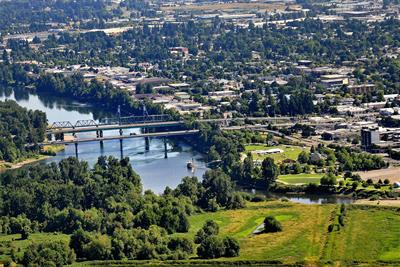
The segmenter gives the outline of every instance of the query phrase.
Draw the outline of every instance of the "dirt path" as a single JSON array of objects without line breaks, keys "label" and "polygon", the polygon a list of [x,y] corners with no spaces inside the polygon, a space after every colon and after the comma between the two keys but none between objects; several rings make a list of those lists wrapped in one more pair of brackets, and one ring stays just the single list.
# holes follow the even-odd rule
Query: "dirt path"
[{"label": "dirt path", "polygon": [[355,173],[360,175],[362,179],[366,180],[367,179],[371,179],[374,181],[378,181],[379,179],[383,180],[385,179],[389,179],[391,183],[398,182],[400,181],[400,167],[394,167],[390,168],[363,172],[357,172]]},{"label": "dirt path", "polygon": [[364,205],[384,206],[399,207],[400,207],[400,199],[398,200],[383,200],[371,201],[367,199],[362,199],[354,202],[353,204]]}]

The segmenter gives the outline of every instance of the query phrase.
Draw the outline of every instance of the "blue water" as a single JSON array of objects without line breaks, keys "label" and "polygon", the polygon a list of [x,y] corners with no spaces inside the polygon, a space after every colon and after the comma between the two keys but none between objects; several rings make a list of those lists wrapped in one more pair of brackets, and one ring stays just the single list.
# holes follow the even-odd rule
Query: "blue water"
[{"label": "blue water", "polygon": [[[168,158],[164,159],[164,144],[163,139],[157,138],[150,139],[150,151],[145,151],[145,142],[143,138],[123,139],[123,157],[129,157],[134,170],[141,176],[143,187],[145,190],[149,189],[157,193],[162,193],[166,186],[174,188],[178,185],[183,177],[193,175],[201,178],[207,168],[201,154],[193,150],[187,144],[180,142],[175,146],[167,142]],[[15,100],[20,105],[29,109],[36,109],[46,112],[49,124],[58,121],[70,121],[74,123],[78,120],[98,120],[102,118],[111,116],[111,114],[81,103],[49,96],[42,97],[24,92],[17,92],[0,90],[0,101],[7,99]],[[78,159],[88,161],[91,166],[96,162],[98,157],[102,155],[108,156],[121,157],[120,143],[118,139],[110,141],[105,141],[102,149],[99,142],[87,143],[81,143],[78,147]],[[47,159],[46,162],[58,162],[62,159],[75,155],[75,145],[68,145],[64,151],[57,154],[57,156]],[[186,163],[193,159],[196,167],[193,172],[187,169]],[[103,136],[114,136],[119,134],[118,131],[105,131]],[[81,137],[95,136],[95,133],[81,133],[76,136]],[[140,130],[136,129],[134,130],[127,130],[123,133],[128,135],[132,132],[137,132]]]}]

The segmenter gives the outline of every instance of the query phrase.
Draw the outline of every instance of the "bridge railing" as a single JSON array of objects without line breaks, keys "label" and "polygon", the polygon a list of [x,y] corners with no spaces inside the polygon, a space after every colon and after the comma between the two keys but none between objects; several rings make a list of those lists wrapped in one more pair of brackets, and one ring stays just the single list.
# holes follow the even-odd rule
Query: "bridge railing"
[{"label": "bridge railing", "polygon": [[162,114],[163,115],[158,115],[136,116],[130,116],[118,118],[105,118],[98,121],[92,120],[79,120],[74,124],[69,121],[54,122],[48,129],[58,129],[73,128],[71,129],[86,127],[96,127],[102,125],[121,125],[141,123],[160,122],[165,122],[170,121],[174,118],[168,115]]}]

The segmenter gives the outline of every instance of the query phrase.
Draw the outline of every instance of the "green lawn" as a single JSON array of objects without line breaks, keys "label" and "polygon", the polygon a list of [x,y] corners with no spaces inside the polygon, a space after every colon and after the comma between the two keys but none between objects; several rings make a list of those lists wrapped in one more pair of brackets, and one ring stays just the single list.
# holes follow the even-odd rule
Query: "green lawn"
[{"label": "green lawn", "polygon": [[[248,152],[252,152],[254,160],[261,160],[267,157],[270,157],[274,159],[277,163],[282,161],[286,159],[295,160],[297,160],[299,154],[303,151],[302,147],[297,146],[281,145],[277,146],[257,145],[249,145],[245,147],[246,154]],[[259,155],[254,152],[258,150],[278,149],[276,148],[281,149],[284,151],[283,153],[267,155]],[[304,148],[305,150],[309,151],[309,148]]]},{"label": "green lawn", "polygon": [[[189,234],[190,238],[208,218],[214,220],[220,225],[221,236],[229,235],[238,239],[241,245],[241,253],[239,257],[219,260],[230,261],[245,261],[249,260],[266,261],[281,261],[285,263],[308,262],[312,265],[317,262],[337,261],[342,262],[358,261],[362,262],[393,261],[400,264],[400,214],[394,209],[378,208],[370,207],[365,209],[357,206],[347,208],[346,225],[332,235],[327,229],[332,219],[332,215],[338,211],[339,205],[306,205],[287,202],[275,201],[271,202],[251,203],[243,209],[195,215],[190,217],[191,228]],[[267,215],[274,215],[283,224],[283,232],[253,235],[253,231],[261,224]]]},{"label": "green lawn", "polygon": [[346,211],[345,222],[345,226],[335,233],[334,238],[330,240],[328,244],[329,250],[325,251],[323,257],[327,260],[340,260],[369,261],[379,260],[386,261],[400,261],[400,217],[399,212],[394,209],[384,209],[377,207],[353,206]]},{"label": "green lawn", "polygon": [[10,258],[11,250],[15,251],[17,256],[22,256],[24,250],[28,247],[31,242],[42,243],[40,242],[59,241],[69,242],[69,235],[61,234],[33,233],[35,234],[31,234],[27,240],[20,240],[21,237],[20,234],[8,235],[0,235],[0,261],[6,260]]},{"label": "green lawn", "polygon": [[290,184],[303,184],[314,183],[319,184],[320,182],[321,177],[322,179],[323,174],[307,174],[303,173],[301,174],[297,174],[281,175],[278,177],[278,181],[279,181]]},{"label": "green lawn", "polygon": [[[334,206],[330,205],[315,205],[309,206],[291,203],[275,201],[276,202],[249,203],[247,208],[238,210],[226,211],[220,211],[216,213],[212,213],[203,218],[212,219],[215,217],[221,221],[221,218],[225,217],[224,222],[230,222],[225,225],[221,225],[221,235],[229,235],[237,238],[241,244],[241,253],[238,258],[224,259],[229,261],[238,260],[279,260],[287,262],[297,261],[301,261],[305,259],[317,259],[319,251],[322,249],[325,225],[328,223],[329,215]],[[280,233],[263,234],[253,235],[253,231],[261,224],[267,215],[275,216],[283,225],[284,231]],[[196,221],[196,225],[202,225],[201,218],[196,215],[190,219]]]}]

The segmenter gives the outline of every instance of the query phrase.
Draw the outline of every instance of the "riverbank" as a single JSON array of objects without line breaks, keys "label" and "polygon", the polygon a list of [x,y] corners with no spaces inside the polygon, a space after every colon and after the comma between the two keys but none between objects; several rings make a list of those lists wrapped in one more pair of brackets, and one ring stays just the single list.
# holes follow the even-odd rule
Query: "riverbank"
[{"label": "riverbank", "polygon": [[47,159],[51,157],[57,153],[62,151],[66,148],[65,147],[64,145],[57,145],[53,146],[47,146],[43,147],[43,154],[37,154],[25,159],[15,163],[5,162],[6,161],[0,162],[0,171],[4,171],[9,170],[18,169],[28,165],[36,163]]}]

